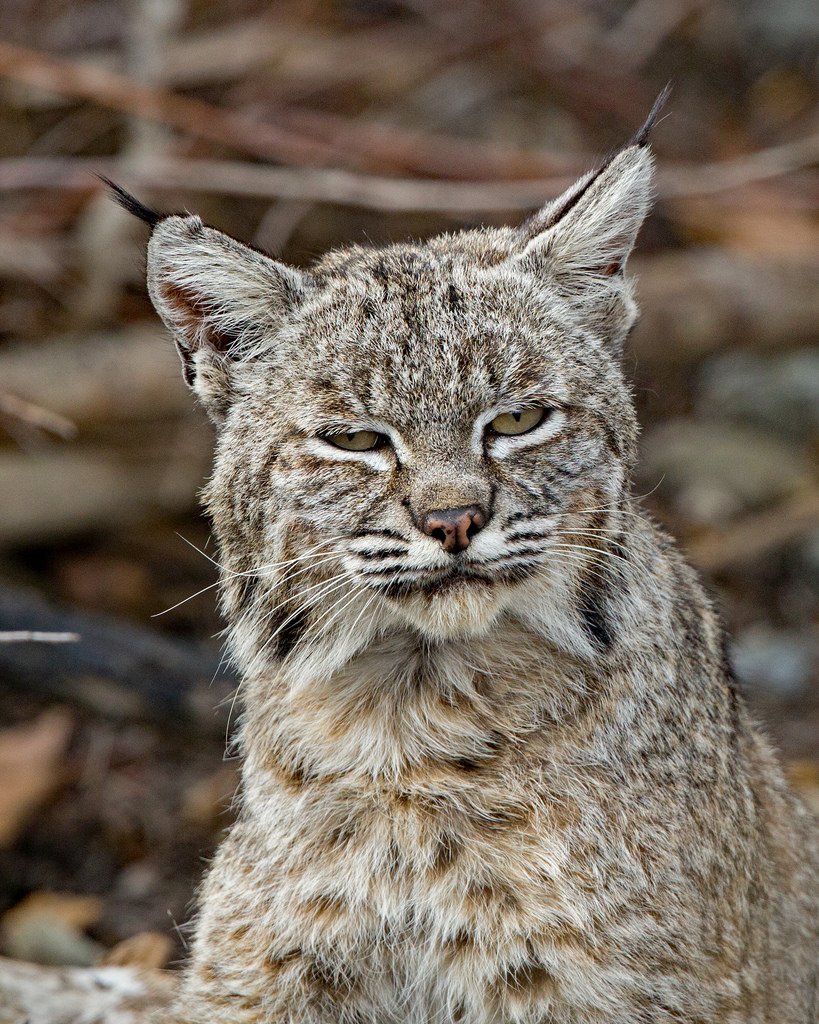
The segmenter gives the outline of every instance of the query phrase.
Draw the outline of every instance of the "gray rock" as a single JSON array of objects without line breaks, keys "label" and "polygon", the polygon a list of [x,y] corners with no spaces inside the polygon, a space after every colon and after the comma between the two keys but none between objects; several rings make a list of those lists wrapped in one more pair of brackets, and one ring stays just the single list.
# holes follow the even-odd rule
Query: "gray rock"
[{"label": "gray rock", "polygon": [[804,349],[775,356],[763,356],[748,352],[732,352],[708,361],[701,369],[697,410],[707,416],[726,418],[767,428],[802,441],[819,432],[819,349]]},{"label": "gray rock", "polygon": [[809,692],[819,657],[819,639],[815,634],[786,630],[777,630],[767,625],[759,624],[746,629],[737,636],[730,649],[730,659],[738,680],[750,690],[766,696],[784,699],[793,699],[803,696]]},{"label": "gray rock", "polygon": [[798,489],[810,478],[811,470],[807,458],[793,447],[750,427],[714,420],[674,419],[655,426],[644,435],[639,473],[641,484],[650,489],[655,487],[689,520],[706,524],[719,522],[747,509],[763,506]]}]

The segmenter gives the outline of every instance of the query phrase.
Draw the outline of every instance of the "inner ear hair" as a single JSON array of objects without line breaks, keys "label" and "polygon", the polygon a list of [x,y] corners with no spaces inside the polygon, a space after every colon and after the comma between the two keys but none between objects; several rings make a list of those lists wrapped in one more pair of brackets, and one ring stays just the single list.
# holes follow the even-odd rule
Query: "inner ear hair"
[{"label": "inner ear hair", "polygon": [[204,345],[216,352],[234,360],[239,358],[240,339],[239,330],[233,331],[225,325],[221,324],[217,327],[213,322],[213,311],[203,299],[194,292],[168,280],[158,282],[157,289],[163,301],[175,311],[182,335],[189,339],[198,335],[198,342],[189,348],[198,349]]}]

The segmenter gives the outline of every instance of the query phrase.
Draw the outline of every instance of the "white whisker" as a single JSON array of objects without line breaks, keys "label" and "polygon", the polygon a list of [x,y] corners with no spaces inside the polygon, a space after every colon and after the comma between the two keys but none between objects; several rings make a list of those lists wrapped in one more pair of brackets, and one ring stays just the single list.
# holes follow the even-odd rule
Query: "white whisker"
[{"label": "white whisker", "polygon": [[290,565],[314,556],[321,548],[334,541],[328,540],[316,546],[309,551],[295,558],[278,563],[273,563],[254,569],[228,572],[212,583],[173,605],[151,616],[153,618],[162,616],[178,608],[199,596],[223,584],[228,581],[242,576],[247,577],[257,576],[268,569]]}]

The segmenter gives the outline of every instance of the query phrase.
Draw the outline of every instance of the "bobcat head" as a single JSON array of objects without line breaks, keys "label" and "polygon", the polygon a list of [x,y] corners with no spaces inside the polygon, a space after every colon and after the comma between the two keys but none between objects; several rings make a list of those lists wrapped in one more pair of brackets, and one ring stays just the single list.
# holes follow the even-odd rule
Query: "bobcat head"
[{"label": "bobcat head", "polygon": [[380,249],[353,247],[330,253],[309,271],[290,268],[187,215],[158,217],[121,192],[120,200],[154,225],[148,251],[149,294],[178,346],[186,379],[218,426],[215,469],[204,496],[221,546],[225,608],[234,626],[239,657],[245,668],[279,661],[324,635],[348,646],[372,631],[415,630],[429,640],[484,633],[505,615],[523,617],[563,633],[562,643],[588,649],[606,641],[587,614],[592,590],[608,580],[603,554],[617,544],[635,451],[636,422],[619,356],[636,311],[625,264],[651,199],[652,159],[645,142],[656,110],[634,141],[518,228],[473,230]]}]

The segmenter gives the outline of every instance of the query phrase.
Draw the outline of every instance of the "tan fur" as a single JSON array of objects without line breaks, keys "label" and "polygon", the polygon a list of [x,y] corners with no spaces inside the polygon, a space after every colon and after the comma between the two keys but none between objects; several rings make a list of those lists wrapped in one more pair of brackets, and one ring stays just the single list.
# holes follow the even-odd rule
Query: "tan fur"
[{"label": "tan fur", "polygon": [[[635,143],[519,229],[480,230],[381,250],[352,249],[330,254],[308,273],[290,270],[186,216],[160,220],[149,249],[150,292],[179,345],[189,380],[219,425],[215,470],[205,496],[222,551],[224,598],[241,683],[243,779],[240,816],[209,870],[177,1017],[198,1024],[810,1024],[816,1012],[816,856],[811,823],[788,789],[726,666],[719,622],[692,570],[629,494],[637,426],[619,355],[636,309],[623,267],[650,200],[651,156]],[[418,528],[429,509],[481,505],[490,522],[462,554],[450,554]],[[508,439],[484,433],[493,415],[528,404],[555,410],[533,433]],[[333,448],[325,435],[362,428],[387,435],[386,447],[360,454]]]}]

